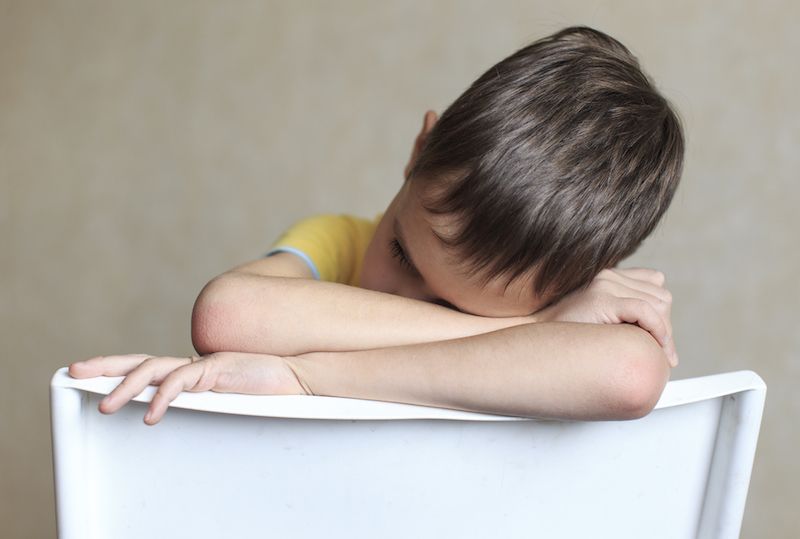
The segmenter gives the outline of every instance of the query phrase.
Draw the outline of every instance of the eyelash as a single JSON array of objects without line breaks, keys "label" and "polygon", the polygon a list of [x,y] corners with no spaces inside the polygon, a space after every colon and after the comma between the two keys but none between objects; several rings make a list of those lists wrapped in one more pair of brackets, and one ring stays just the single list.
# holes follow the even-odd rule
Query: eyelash
[{"label": "eyelash", "polygon": [[[415,271],[396,238],[393,238],[390,242],[390,246],[392,254],[399,261],[402,266],[410,271]],[[433,303],[461,312],[460,309],[443,299],[434,300]]]},{"label": "eyelash", "polygon": [[403,267],[412,272],[413,268],[399,243],[395,237],[390,242],[391,251],[393,256],[398,260]]}]

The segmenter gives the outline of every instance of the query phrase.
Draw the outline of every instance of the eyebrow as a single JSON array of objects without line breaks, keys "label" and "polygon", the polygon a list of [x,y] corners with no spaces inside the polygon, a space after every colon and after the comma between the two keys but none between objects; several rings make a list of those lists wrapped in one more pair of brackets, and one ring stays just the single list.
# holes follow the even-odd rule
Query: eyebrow
[{"label": "eyebrow", "polygon": [[[413,271],[425,282],[425,278],[418,269],[413,260],[413,258],[405,243],[399,221],[395,216],[393,223],[393,229],[396,239],[403,251]],[[434,302],[443,306],[448,307],[466,314],[474,314],[453,304],[442,298],[438,298],[438,300]]]}]

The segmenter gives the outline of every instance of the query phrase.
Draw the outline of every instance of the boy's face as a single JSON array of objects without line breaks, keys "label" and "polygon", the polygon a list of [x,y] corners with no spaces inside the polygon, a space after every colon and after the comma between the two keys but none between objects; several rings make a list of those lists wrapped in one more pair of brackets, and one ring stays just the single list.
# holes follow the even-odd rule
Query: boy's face
[{"label": "boy's face", "polygon": [[484,286],[462,274],[458,263],[435,235],[434,231],[446,237],[453,233],[454,222],[450,216],[432,214],[423,208],[421,203],[418,182],[406,181],[385,212],[366,252],[360,280],[361,287],[425,301],[437,303],[476,315],[493,317],[523,316],[533,313],[547,303],[533,293],[531,283],[533,273],[515,280],[506,289],[504,279],[494,279]]}]

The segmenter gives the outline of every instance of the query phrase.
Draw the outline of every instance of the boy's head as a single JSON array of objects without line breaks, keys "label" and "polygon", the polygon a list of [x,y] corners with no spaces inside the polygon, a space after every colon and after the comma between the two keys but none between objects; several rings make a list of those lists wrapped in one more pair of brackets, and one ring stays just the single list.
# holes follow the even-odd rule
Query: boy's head
[{"label": "boy's head", "polygon": [[[602,269],[612,267],[635,251],[668,207],[679,181],[683,159],[683,135],[676,115],[642,72],[635,57],[619,42],[596,30],[578,27],[564,30],[525,47],[489,69],[447,109],[439,120],[429,111],[406,170],[406,182],[385,213],[365,257],[361,286],[430,301],[442,300],[465,311],[488,316],[526,315],[589,283]],[[409,268],[399,259],[410,254],[416,269]]]}]

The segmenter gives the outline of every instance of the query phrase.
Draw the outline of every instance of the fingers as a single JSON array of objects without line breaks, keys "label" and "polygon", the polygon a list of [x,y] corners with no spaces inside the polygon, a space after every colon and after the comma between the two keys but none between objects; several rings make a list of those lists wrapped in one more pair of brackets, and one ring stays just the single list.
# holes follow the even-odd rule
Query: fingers
[{"label": "fingers", "polygon": [[619,298],[621,303],[617,311],[622,321],[638,325],[643,329],[649,332],[662,347],[671,367],[678,366],[678,358],[672,337],[671,330],[659,313],[646,301],[640,299],[630,298]]},{"label": "fingers", "polygon": [[204,370],[204,366],[203,362],[195,362],[179,368],[173,371],[164,379],[155,395],[150,403],[150,407],[144,418],[145,423],[149,425],[154,425],[159,422],[165,413],[170,403],[183,391],[193,391],[198,385],[203,376]]},{"label": "fingers", "polygon": [[650,284],[636,281],[623,276],[617,277],[619,281],[607,280],[603,282],[599,282],[596,286],[605,293],[617,298],[635,298],[646,302],[662,317],[667,330],[667,334],[671,335],[672,331],[670,318],[671,304],[671,294],[667,291]]},{"label": "fingers", "polygon": [[154,356],[146,354],[127,354],[129,355],[99,356],[71,364],[68,371],[71,376],[75,378],[86,378],[100,376],[122,376],[126,375],[144,361]]},{"label": "fingers", "polygon": [[634,289],[639,290],[657,298],[661,301],[665,303],[671,304],[672,300],[672,296],[671,292],[662,286],[654,284],[654,280],[641,279],[633,276],[627,273],[619,272],[615,278],[618,282]]},{"label": "fingers", "polygon": [[124,356],[108,356],[110,366],[105,370],[116,374],[105,374],[109,376],[117,376],[126,375],[125,379],[110,393],[100,402],[99,409],[102,413],[114,413],[139,394],[149,385],[158,385],[172,372],[179,367],[187,363],[188,358],[161,357],[146,356],[135,368],[128,368],[128,358]]},{"label": "fingers", "polygon": [[621,321],[638,325],[643,329],[649,332],[662,347],[670,364],[673,368],[678,365],[678,359],[671,331],[671,327],[660,314],[653,307],[648,301],[637,298],[618,298],[618,306],[616,311]]},{"label": "fingers", "polygon": [[656,340],[661,346],[666,348],[669,340],[667,334],[667,329],[662,317],[659,314],[647,301],[636,298],[617,298],[618,306],[616,310],[620,321],[639,325],[641,327],[651,333]]},{"label": "fingers", "polygon": [[616,268],[610,271],[612,271],[629,277],[635,279],[648,282],[654,285],[661,287],[665,285],[666,278],[664,273],[657,270],[646,268],[630,268],[618,269]]},{"label": "fingers", "polygon": [[665,342],[657,338],[662,345],[672,367],[677,366],[679,361],[672,336],[673,334],[671,320],[672,294],[664,287],[665,277],[663,273],[659,271],[645,268],[630,268],[622,269],[604,270],[598,277],[628,288],[627,294],[617,288],[615,292],[617,296],[632,296],[647,301],[663,318],[666,329]]},{"label": "fingers", "polygon": [[[110,393],[101,400],[97,410],[107,415],[116,412],[150,385],[160,386],[152,400],[144,422],[149,425],[157,424],[166,412],[170,403],[184,390],[195,390],[205,373],[207,362],[202,360],[195,361],[185,357],[157,357],[146,354],[126,354],[128,355],[101,356],[73,363],[69,368],[69,374],[76,378],[85,378],[99,376],[125,376],[124,380]],[[205,382],[202,390],[208,389],[209,382]]]},{"label": "fingers", "polygon": [[154,425],[160,421],[171,403],[183,391],[209,391],[260,394],[310,394],[284,358],[267,354],[253,354],[224,352],[209,354],[200,358],[156,357],[144,354],[98,357],[75,363],[69,367],[77,377],[100,376],[124,376],[122,382],[101,401],[98,408],[101,413],[110,414],[116,412],[150,385],[159,385],[150,403],[144,422],[148,425]]}]

